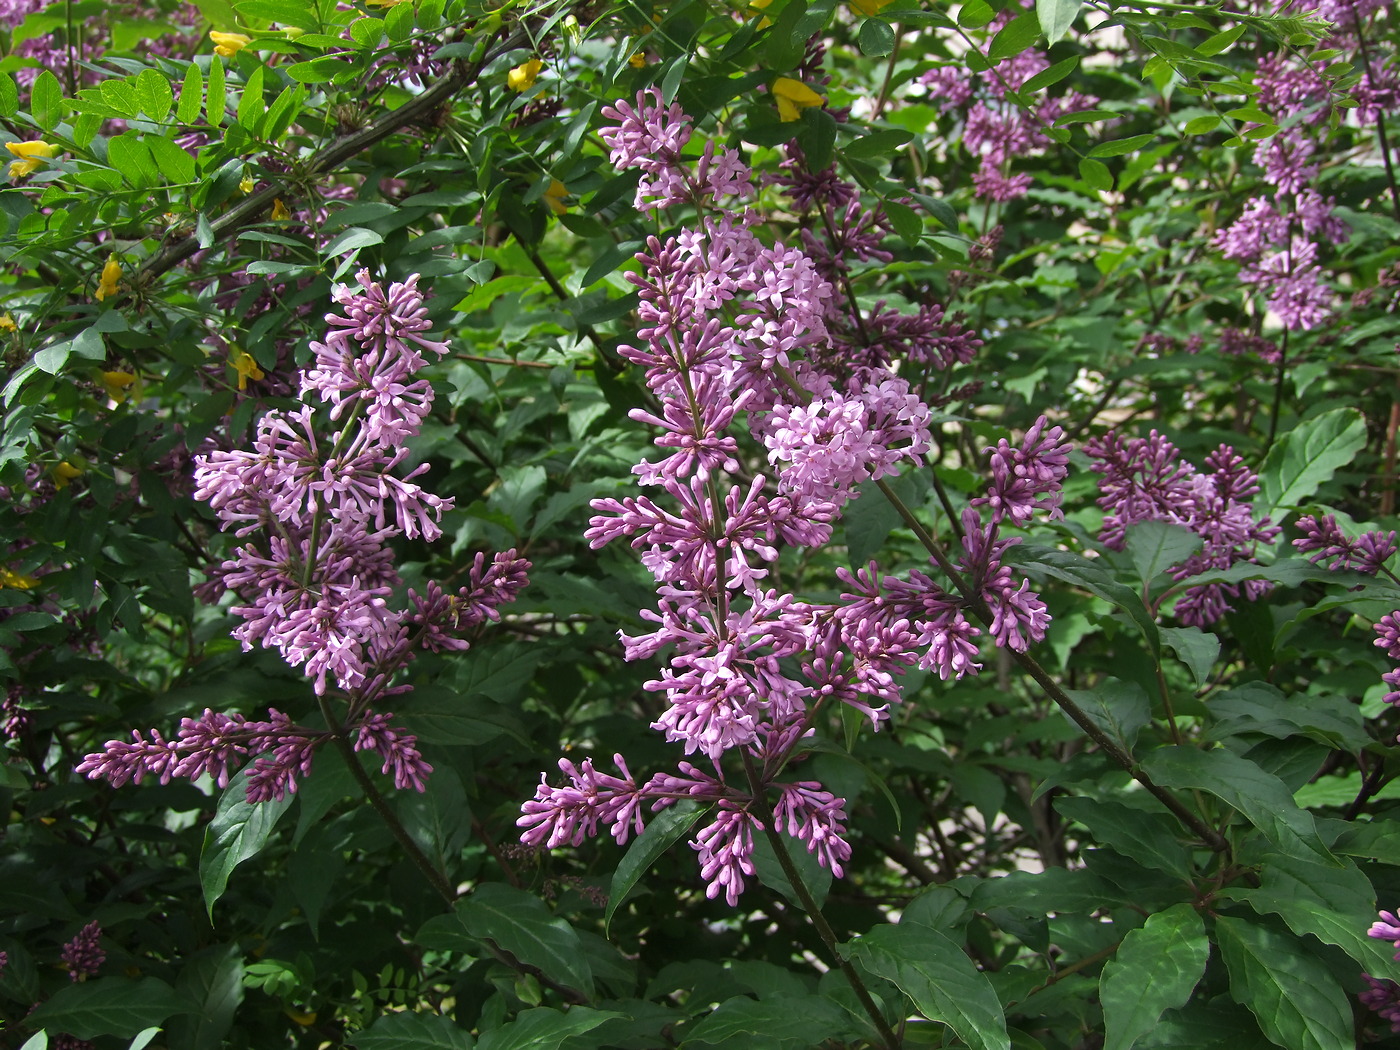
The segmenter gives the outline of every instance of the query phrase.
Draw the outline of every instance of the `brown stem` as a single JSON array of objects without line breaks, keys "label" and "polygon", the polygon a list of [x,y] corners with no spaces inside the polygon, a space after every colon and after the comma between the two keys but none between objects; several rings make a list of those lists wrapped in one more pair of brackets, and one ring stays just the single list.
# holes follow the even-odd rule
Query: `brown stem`
[{"label": "brown stem", "polygon": [[[489,49],[475,62],[459,61],[427,90],[368,126],[339,138],[310,158],[304,168],[306,175],[312,176],[334,170],[341,164],[407,126],[426,119],[460,91],[474,82],[484,67],[500,55],[525,43],[524,35],[516,34]],[[237,202],[210,224],[215,240],[220,240],[244,225],[254,221],[271,209],[275,200],[287,191],[280,181],[275,181]],[[198,236],[192,233],[160,250],[140,268],[141,279],[154,279],[200,251]]]}]

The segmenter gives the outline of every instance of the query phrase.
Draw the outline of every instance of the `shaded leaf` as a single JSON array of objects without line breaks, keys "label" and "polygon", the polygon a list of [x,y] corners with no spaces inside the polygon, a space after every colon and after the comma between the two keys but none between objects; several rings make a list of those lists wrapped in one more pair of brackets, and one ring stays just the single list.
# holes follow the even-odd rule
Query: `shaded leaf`
[{"label": "shaded leaf", "polygon": [[224,892],[229,877],[234,868],[261,852],[278,821],[293,802],[294,795],[261,803],[249,803],[246,799],[247,781],[251,765],[235,776],[221,795],[215,814],[206,829],[199,865],[200,881],[207,909],[211,917],[214,904]]},{"label": "shaded leaf", "polygon": [[146,1028],[160,1025],[173,1015],[186,1011],[190,1007],[168,984],[158,978],[146,977],[136,980],[120,977],[105,977],[71,984],[59,990],[26,1017],[26,1025],[49,1028],[84,1039],[93,1039],[109,1035],[131,1039]]},{"label": "shaded leaf", "polygon": [[1255,514],[1261,517],[1266,514],[1276,517],[1280,509],[1296,506],[1307,499],[1341,467],[1349,463],[1366,444],[1365,419],[1357,409],[1340,408],[1301,422],[1277,441],[1269,452],[1259,472],[1259,491],[1254,500]]},{"label": "shaded leaf", "polygon": [[1129,932],[1111,960],[1106,963],[1100,979],[1100,997],[1104,1011],[1105,1029],[1104,1050],[1129,1050],[1139,1038],[1153,1030],[1164,1011],[1185,1005],[1204,973],[1211,949],[1200,915],[1189,904],[1181,903],[1149,917],[1142,928]]},{"label": "shaded leaf", "polygon": [[614,872],[610,886],[608,904],[605,915],[605,929],[610,925],[612,917],[641,878],[662,854],[690,830],[706,810],[693,801],[682,800],[668,807],[653,817],[641,834],[636,837]]}]

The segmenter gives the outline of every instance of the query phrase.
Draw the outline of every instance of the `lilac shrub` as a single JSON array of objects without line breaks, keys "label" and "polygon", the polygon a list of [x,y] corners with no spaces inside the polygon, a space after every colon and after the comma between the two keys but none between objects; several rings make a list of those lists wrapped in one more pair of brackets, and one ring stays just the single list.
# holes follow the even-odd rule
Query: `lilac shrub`
[{"label": "lilac shrub", "polygon": [[[1002,525],[1024,526],[1037,511],[1055,514],[1068,451],[1059,428],[1039,420],[1019,449],[1003,441],[992,451],[992,485],[962,516],[963,550],[955,566],[937,550],[959,583],[946,588],[918,569],[901,578],[881,574],[874,562],[854,573],[838,570],[839,601],[807,601],[779,586],[775,570],[784,550],[818,549],[828,544],[845,503],[909,465],[922,465],[931,445],[929,408],[889,363],[907,355],[895,346],[899,324],[882,325],[884,351],[836,361],[832,334],[862,327],[833,283],[843,281],[845,262],[759,239],[755,214],[716,206],[748,197],[753,177],[738,155],[708,146],[693,167],[680,156],[692,133],[689,117],[653,90],[603,111],[620,123],[602,132],[614,165],[643,168],[637,204],[654,209],[688,203],[699,213],[698,224],[651,240],[638,256],[642,345],[619,350],[642,370],[659,407],[631,414],[658,429],[662,458],[634,466],[639,483],[660,493],[596,500],[587,538],[596,547],[626,537],[657,582],[658,606],[641,614],[655,629],[622,639],[629,661],[668,654],[665,668],[644,688],[664,695],[668,707],[652,725],[695,760],[641,782],[616,755],[617,777],[563,758],[564,786],[542,782],[518,821],[526,845],[576,846],[605,827],[620,845],[644,826],[644,814],[688,798],[714,807],[692,842],[709,895],[735,905],[753,869],[754,832],[786,831],[837,877],[849,857],[844,799],[788,772],[823,714],[840,702],[858,710],[877,730],[902,697],[897,679],[913,664],[951,678],[977,672],[980,630],[965,613],[985,613],[995,644],[1021,649],[1043,637],[1049,619],[1042,601],[999,560],[1015,539],[1001,537]],[[740,458],[749,438],[759,442],[770,473],[747,474]],[[909,346],[935,339],[941,313],[907,327]]]},{"label": "lilac shrub", "polygon": [[208,503],[226,529],[246,542],[211,572],[197,593],[208,602],[232,594],[231,613],[243,622],[232,632],[245,648],[271,648],[307,675],[318,698],[339,691],[346,708],[338,726],[304,727],[274,708],[263,721],[213,710],[182,721],[173,739],[134,729],[131,741],[114,740],[79,764],[79,771],[118,785],[145,777],[210,777],[222,787],[245,756],[256,756],[246,788],[249,802],[283,798],[309,772],[316,749],[338,732],[351,736],[355,749],[375,752],[398,788],[422,789],[430,769],[411,735],[391,725],[392,714],[373,705],[412,688],[394,679],[419,650],[465,650],[470,635],[524,588],[530,564],[513,550],[475,558],[466,583],[453,594],[434,582],[396,598],[401,586],[392,539],[438,539],[442,514],[454,504],[415,483],[427,465],[396,475],[434,400],[431,385],[417,373],[447,352],[446,344],[433,338],[416,275],[386,289],[361,270],[358,289],[341,285],[332,294],[342,312],[326,315],[327,337],[311,344],[316,359],[301,375],[301,406],[267,413],[259,420],[252,450],[211,451],[196,458],[196,497]]}]

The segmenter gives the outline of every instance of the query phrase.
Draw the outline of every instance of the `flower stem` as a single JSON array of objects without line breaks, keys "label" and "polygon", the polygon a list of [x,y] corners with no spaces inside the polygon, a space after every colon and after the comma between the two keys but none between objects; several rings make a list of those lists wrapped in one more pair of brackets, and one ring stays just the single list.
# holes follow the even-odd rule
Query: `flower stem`
[{"label": "flower stem", "polygon": [[749,754],[743,756],[753,798],[752,805],[762,823],[764,833],[772,848],[786,877],[830,955],[846,978],[860,1003],[879,1033],[881,1041],[888,1050],[898,1050],[901,1044],[853,966],[839,952],[837,938],[792,860],[782,836],[776,827],[771,808],[766,803],[763,784]]}]

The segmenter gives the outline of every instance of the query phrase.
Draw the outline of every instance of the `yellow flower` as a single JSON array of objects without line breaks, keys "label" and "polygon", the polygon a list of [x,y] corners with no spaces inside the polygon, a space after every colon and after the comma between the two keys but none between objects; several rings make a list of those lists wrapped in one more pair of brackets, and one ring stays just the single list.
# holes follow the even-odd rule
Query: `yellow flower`
[{"label": "yellow flower", "polygon": [[304,1012],[297,1011],[295,1008],[286,1008],[283,1013],[297,1025],[304,1027],[308,1027],[316,1023],[318,1015],[316,1011]]},{"label": "yellow flower", "polygon": [[252,42],[252,38],[246,35],[238,33],[230,33],[211,30],[208,35],[215,45],[215,54],[222,57],[233,57],[244,47]]},{"label": "yellow flower", "polygon": [[775,98],[781,122],[790,122],[799,119],[802,109],[824,106],[826,99],[803,82],[790,78],[780,77],[772,84],[771,91]]},{"label": "yellow flower", "polygon": [[106,297],[116,295],[119,291],[120,287],[118,282],[121,275],[121,267],[117,259],[116,253],[112,253],[103,268],[98,286],[94,294],[97,301],[102,302]]},{"label": "yellow flower", "polygon": [[366,7],[377,7],[387,9],[397,5],[398,4],[404,2],[404,0],[365,0]]},{"label": "yellow flower", "polygon": [[245,391],[249,380],[259,381],[265,378],[265,374],[251,355],[243,351],[237,351],[232,358],[231,363],[238,375],[238,390]]},{"label": "yellow flower", "polygon": [[641,69],[645,67],[647,63],[645,52],[637,52],[630,57],[629,64],[634,68]]},{"label": "yellow flower", "polygon": [[291,219],[291,214],[284,202],[279,198],[275,198],[270,218],[274,221],[287,221]]},{"label": "yellow flower", "polygon": [[71,480],[80,476],[84,471],[65,460],[56,465],[50,472],[56,488],[62,489],[67,487]]},{"label": "yellow flower", "polygon": [[7,311],[2,315],[0,315],[0,331],[11,332],[17,331],[18,327],[11,315]]},{"label": "yellow flower", "polygon": [[563,183],[556,179],[551,179],[551,185],[545,190],[544,197],[547,204],[556,215],[563,215],[567,209],[563,201],[569,192]]},{"label": "yellow flower", "polygon": [[850,7],[860,14],[868,17],[877,15],[881,10],[889,5],[894,0],[850,0]]},{"label": "yellow flower", "polygon": [[26,177],[42,167],[44,160],[52,158],[56,152],[56,147],[45,142],[37,141],[6,143],[6,148],[18,159],[9,165],[9,176],[13,181]]},{"label": "yellow flower", "polygon": [[537,76],[543,68],[543,61],[537,58],[533,58],[510,70],[507,75],[507,85],[509,89],[518,92],[528,91],[534,84]]},{"label": "yellow flower", "polygon": [[[773,0],[750,0],[748,7],[751,13],[756,13],[766,10],[771,4]],[[759,30],[769,28],[773,24],[772,19],[765,14],[758,25]]]},{"label": "yellow flower", "polygon": [[246,174],[240,179],[239,187],[240,191],[245,195],[252,193],[256,185],[254,178],[250,174]]},{"label": "yellow flower", "polygon": [[31,590],[39,584],[39,579],[21,573],[17,573],[5,567],[0,567],[0,586],[14,589]]},{"label": "yellow flower", "polygon": [[101,381],[108,395],[113,401],[120,403],[124,401],[133,388],[138,386],[138,378],[135,374],[123,371],[103,371]]}]

